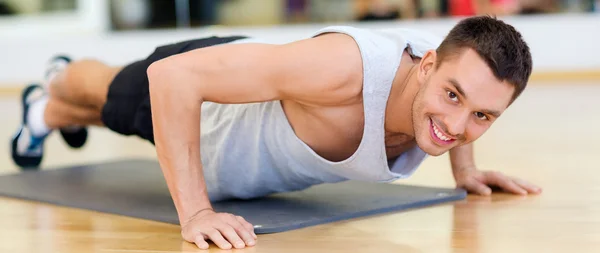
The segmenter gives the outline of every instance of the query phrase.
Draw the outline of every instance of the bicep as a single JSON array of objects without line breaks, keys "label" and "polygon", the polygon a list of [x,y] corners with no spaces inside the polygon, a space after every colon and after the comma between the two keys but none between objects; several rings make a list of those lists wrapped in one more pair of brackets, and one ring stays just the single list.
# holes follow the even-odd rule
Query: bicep
[{"label": "bicep", "polygon": [[337,103],[354,96],[362,90],[362,62],[358,48],[352,39],[346,35],[334,34],[299,41],[282,45],[256,44],[232,44],[215,46],[191,51],[161,60],[157,71],[164,71],[176,76],[177,83],[170,84],[181,92],[194,93],[204,101],[223,103],[246,103],[288,99],[313,104]]}]

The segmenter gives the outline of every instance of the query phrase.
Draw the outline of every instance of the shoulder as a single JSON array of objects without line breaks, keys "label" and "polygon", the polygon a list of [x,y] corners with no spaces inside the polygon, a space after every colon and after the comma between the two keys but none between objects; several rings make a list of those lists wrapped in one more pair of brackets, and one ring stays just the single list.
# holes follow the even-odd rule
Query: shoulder
[{"label": "shoulder", "polygon": [[274,52],[277,56],[277,61],[281,63],[282,73],[287,73],[279,83],[289,99],[305,103],[324,105],[333,105],[342,104],[354,99],[362,93],[363,65],[360,49],[354,39],[347,34],[331,32],[332,33],[322,33],[312,37],[282,45]]}]

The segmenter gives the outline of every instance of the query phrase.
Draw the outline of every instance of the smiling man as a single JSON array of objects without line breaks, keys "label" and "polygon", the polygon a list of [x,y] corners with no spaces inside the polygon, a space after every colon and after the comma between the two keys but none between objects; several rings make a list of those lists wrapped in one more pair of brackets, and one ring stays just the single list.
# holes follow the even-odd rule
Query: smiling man
[{"label": "smiling man", "polygon": [[277,192],[301,190],[316,184],[353,180],[389,182],[410,176],[427,155],[438,156],[449,151],[456,185],[475,193],[488,195],[493,184],[516,194],[539,193],[539,188],[521,180],[498,173],[478,170],[474,164],[472,143],[480,137],[521,93],[526,86],[532,66],[529,49],[519,33],[510,25],[491,17],[472,17],[459,22],[442,41],[430,35],[407,29],[371,30],[342,26],[326,27],[309,38],[280,45],[243,37],[205,38],[160,47],[147,58],[124,66],[108,66],[96,60],[71,61],[65,57],[54,58],[48,71],[46,87],[28,86],[23,93],[24,120],[12,142],[12,155],[16,163],[24,167],[38,167],[42,159],[44,138],[57,129],[71,147],[81,147],[86,142],[88,125],[104,126],[122,135],[136,135],[156,145],[157,155],[181,222],[183,239],[206,249],[208,239],[225,249],[256,245],[256,237],[251,224],[235,214],[215,213],[210,202],[231,198],[253,198]]}]

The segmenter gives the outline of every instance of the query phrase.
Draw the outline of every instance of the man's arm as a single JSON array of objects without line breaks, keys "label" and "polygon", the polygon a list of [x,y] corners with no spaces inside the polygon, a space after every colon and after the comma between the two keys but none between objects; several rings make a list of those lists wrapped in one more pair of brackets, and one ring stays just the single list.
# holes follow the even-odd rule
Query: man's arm
[{"label": "man's arm", "polygon": [[334,34],[283,45],[245,44],[224,45],[201,49],[163,59],[151,65],[148,69],[155,143],[159,162],[178,213],[184,239],[195,243],[202,248],[207,248],[206,238],[210,239],[223,249],[230,249],[232,244],[237,248],[244,247],[242,239],[248,243],[254,235],[252,226],[242,218],[229,214],[217,214],[212,211],[206,188],[200,156],[200,120],[201,104],[206,101],[221,103],[246,103],[288,99],[307,104],[339,104],[359,95],[361,90],[362,68],[359,51],[353,40],[346,35]]},{"label": "man's arm", "polygon": [[451,166],[454,174],[455,174],[468,169],[474,169],[475,167],[473,144],[469,143],[464,145],[453,148],[450,150],[449,154],[451,162]]}]

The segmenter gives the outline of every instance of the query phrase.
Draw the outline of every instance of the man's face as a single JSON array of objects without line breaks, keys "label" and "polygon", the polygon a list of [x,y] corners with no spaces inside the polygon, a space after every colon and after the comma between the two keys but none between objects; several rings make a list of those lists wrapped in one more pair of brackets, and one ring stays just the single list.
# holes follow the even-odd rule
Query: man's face
[{"label": "man's face", "polygon": [[515,88],[507,82],[499,81],[485,62],[474,50],[466,49],[460,54],[447,59],[440,66],[435,67],[435,52],[429,53],[424,58],[419,68],[418,78],[421,86],[415,98],[412,109],[413,126],[416,141],[421,149],[430,155],[435,156],[441,155],[454,147],[473,142],[483,134],[509,105]]}]

